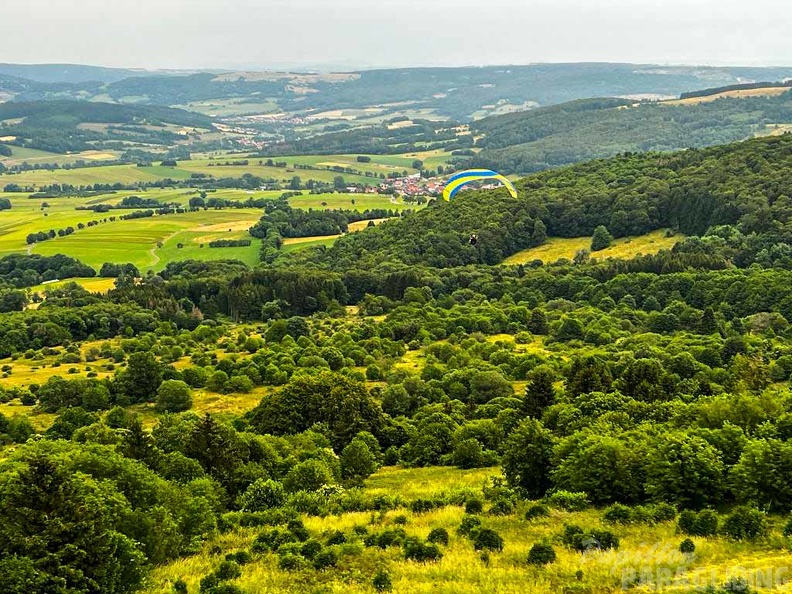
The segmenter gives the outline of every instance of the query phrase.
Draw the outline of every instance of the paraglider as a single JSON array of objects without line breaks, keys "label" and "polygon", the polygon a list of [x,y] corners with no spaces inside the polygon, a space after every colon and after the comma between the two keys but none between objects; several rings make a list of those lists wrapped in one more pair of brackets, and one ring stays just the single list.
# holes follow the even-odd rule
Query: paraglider
[{"label": "paraglider", "polygon": [[448,201],[455,196],[462,187],[474,181],[491,179],[500,181],[507,189],[513,198],[517,198],[517,191],[513,184],[504,176],[494,171],[483,169],[471,169],[454,174],[448,181],[443,192],[443,198]]}]

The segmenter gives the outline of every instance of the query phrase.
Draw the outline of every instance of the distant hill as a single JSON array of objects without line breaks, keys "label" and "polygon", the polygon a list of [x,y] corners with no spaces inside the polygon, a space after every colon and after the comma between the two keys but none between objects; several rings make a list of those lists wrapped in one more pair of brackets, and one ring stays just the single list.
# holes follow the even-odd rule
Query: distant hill
[{"label": "distant hill", "polygon": [[775,87],[764,97],[759,90],[752,90],[749,96],[722,97],[712,101],[693,99],[665,102],[636,102],[620,99],[588,99],[480,120],[471,125],[475,134],[480,137],[475,146],[482,150],[472,161],[473,165],[491,167],[507,173],[526,173],[592,159],[612,156],[623,152],[646,151],[668,151],[691,147],[702,147],[742,140],[757,135],[779,133],[792,123],[792,93],[784,87]]},{"label": "distant hill", "polygon": [[281,72],[180,73],[175,74],[71,65],[0,65],[0,73],[24,78],[36,84],[22,91],[5,88],[0,80],[0,93],[10,92],[20,100],[63,98],[97,98],[119,102],[175,106],[213,99],[241,99],[254,103],[272,99],[282,110],[293,113],[319,115],[327,111],[343,109],[377,109],[376,114],[385,115],[419,111],[424,115],[467,121],[484,115],[525,109],[531,105],[551,105],[583,98],[609,96],[675,97],[689,90],[764,80],[781,80],[792,76],[792,68],[748,68],[667,66],[597,63],[569,63],[479,67],[386,69],[334,74],[285,73]]},{"label": "distant hill", "polygon": [[148,73],[144,70],[113,68],[87,65],[67,64],[14,64],[0,63],[0,75],[9,75],[41,83],[76,83],[95,82],[110,83],[134,76],[137,76]]},{"label": "distant hill", "polygon": [[171,146],[183,138],[173,127],[213,129],[212,119],[203,115],[179,109],[156,106],[130,106],[96,102],[58,100],[56,101],[12,102],[0,103],[0,136],[14,136],[16,145],[60,153],[81,151],[99,148],[123,148],[130,143],[140,143],[167,146]]}]

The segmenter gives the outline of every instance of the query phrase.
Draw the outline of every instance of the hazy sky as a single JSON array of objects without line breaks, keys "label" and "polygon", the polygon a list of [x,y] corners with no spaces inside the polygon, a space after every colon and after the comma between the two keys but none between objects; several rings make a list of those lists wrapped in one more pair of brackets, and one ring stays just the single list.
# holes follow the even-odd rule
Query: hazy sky
[{"label": "hazy sky", "polygon": [[792,65],[792,2],[781,0],[476,0],[217,0],[0,0],[0,62],[63,62],[150,68],[227,68],[307,65],[354,66],[516,64],[569,61],[611,61],[689,64]]}]

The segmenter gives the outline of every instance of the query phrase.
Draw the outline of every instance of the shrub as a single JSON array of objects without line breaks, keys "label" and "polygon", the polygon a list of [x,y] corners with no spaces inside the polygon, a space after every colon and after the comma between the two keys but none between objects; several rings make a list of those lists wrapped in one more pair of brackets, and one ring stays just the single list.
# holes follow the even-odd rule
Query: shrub
[{"label": "shrub", "polygon": [[554,493],[548,497],[548,503],[552,506],[568,511],[580,511],[586,509],[589,505],[587,493],[578,492],[570,492],[561,490]]},{"label": "shrub", "polygon": [[477,514],[482,513],[483,509],[483,503],[480,499],[476,498],[471,498],[465,502],[465,514]]},{"label": "shrub", "polygon": [[322,570],[333,567],[338,563],[338,556],[334,549],[324,549],[316,553],[313,559],[313,565],[315,569]]},{"label": "shrub", "polygon": [[449,536],[447,531],[443,528],[433,528],[430,532],[426,540],[431,543],[440,544],[447,546],[449,541]]},{"label": "shrub", "polygon": [[652,515],[655,522],[663,522],[675,519],[677,512],[676,508],[670,504],[665,502],[661,502],[653,506]]},{"label": "shrub", "polygon": [[173,587],[175,594],[187,594],[188,590],[186,582],[180,578],[174,582]]},{"label": "shrub", "polygon": [[530,550],[527,559],[528,563],[534,565],[546,565],[555,561],[556,559],[556,555],[555,551],[551,545],[546,543],[535,543]]},{"label": "shrub", "polygon": [[157,391],[156,409],[160,412],[170,412],[174,413],[189,410],[192,406],[191,388],[183,381],[170,379],[162,382]]},{"label": "shrub", "polygon": [[695,545],[690,538],[686,538],[686,539],[682,541],[679,547],[680,552],[687,554],[692,554],[695,550]]},{"label": "shrub", "polygon": [[250,485],[242,496],[240,502],[243,511],[250,512],[261,511],[281,506],[285,497],[283,485],[279,482],[273,480],[258,479]]},{"label": "shrub", "polygon": [[726,518],[723,523],[722,532],[730,538],[736,540],[754,540],[766,534],[767,530],[766,517],[764,513],[757,509],[745,506],[741,506],[734,509]]},{"label": "shrub", "polygon": [[282,528],[276,527],[265,530],[258,535],[254,541],[251,548],[255,552],[264,552],[275,551],[282,545],[296,540],[293,534]]},{"label": "shrub", "polygon": [[398,529],[385,530],[377,534],[370,534],[364,538],[364,545],[368,547],[377,547],[385,550],[388,546],[400,545],[406,537],[406,532],[401,528],[396,528]]},{"label": "shrub", "polygon": [[372,581],[372,585],[377,592],[388,592],[392,591],[392,582],[390,577],[388,573],[383,570],[379,570],[375,575]]},{"label": "shrub", "polygon": [[407,516],[403,514],[399,514],[399,515],[393,517],[393,523],[399,525],[406,525],[408,521],[408,520]]},{"label": "shrub", "polygon": [[477,528],[481,525],[481,521],[478,517],[470,515],[464,515],[457,531],[460,535],[469,536],[473,530]]},{"label": "shrub", "polygon": [[783,530],[783,536],[788,537],[792,536],[792,518],[790,518],[787,522]]},{"label": "shrub", "polygon": [[528,521],[541,517],[549,516],[549,508],[542,504],[535,504],[528,508],[525,513],[525,519]]},{"label": "shrub", "polygon": [[435,543],[426,543],[414,537],[404,539],[404,555],[406,559],[424,563],[426,562],[437,561],[441,559],[443,555]]},{"label": "shrub", "polygon": [[611,531],[595,529],[585,530],[576,525],[565,525],[561,539],[564,545],[576,551],[583,552],[594,549],[599,550],[618,549],[619,545],[619,540]]},{"label": "shrub", "polygon": [[485,550],[501,552],[503,548],[504,544],[503,538],[494,530],[487,528],[479,528],[470,533],[474,548],[477,551]]},{"label": "shrub", "polygon": [[300,554],[307,559],[312,560],[323,548],[321,543],[317,540],[312,538],[304,542],[300,550]]},{"label": "shrub", "polygon": [[235,579],[241,576],[242,574],[239,564],[234,561],[223,561],[217,568],[214,573],[220,581],[226,581]]},{"label": "shrub", "polygon": [[515,504],[511,499],[503,498],[499,498],[495,500],[490,508],[489,513],[490,515],[503,516],[513,514],[515,509]]},{"label": "shrub", "polygon": [[345,543],[347,541],[346,537],[342,531],[338,530],[333,530],[327,535],[326,542],[329,545],[336,545]]},{"label": "shrub", "polygon": [[247,564],[251,562],[252,558],[250,554],[246,551],[236,551],[238,552],[226,554],[225,559],[228,561],[233,561],[242,566]]},{"label": "shrub", "polygon": [[286,571],[291,571],[298,570],[305,566],[306,562],[303,558],[297,555],[291,554],[287,554],[279,557],[278,565],[279,569]]},{"label": "shrub", "polygon": [[682,533],[694,536],[699,536],[704,537],[713,536],[717,533],[718,523],[718,516],[713,510],[703,510],[697,513],[690,510],[685,510],[680,515],[678,522],[678,527]]},{"label": "shrub", "polygon": [[605,509],[603,516],[603,520],[608,523],[617,524],[615,523],[624,524],[629,524],[633,519],[632,511],[628,506],[616,503]]}]

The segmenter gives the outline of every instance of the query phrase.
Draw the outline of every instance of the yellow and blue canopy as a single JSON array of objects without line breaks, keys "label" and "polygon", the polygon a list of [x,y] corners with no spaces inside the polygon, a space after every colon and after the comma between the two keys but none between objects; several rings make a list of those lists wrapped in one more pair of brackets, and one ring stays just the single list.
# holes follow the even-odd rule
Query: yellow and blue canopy
[{"label": "yellow and blue canopy", "polygon": [[458,191],[465,185],[474,181],[491,179],[500,181],[507,189],[513,198],[517,198],[517,191],[513,184],[504,176],[494,171],[483,169],[471,169],[454,174],[448,181],[443,192],[443,198],[448,201],[455,196]]}]

